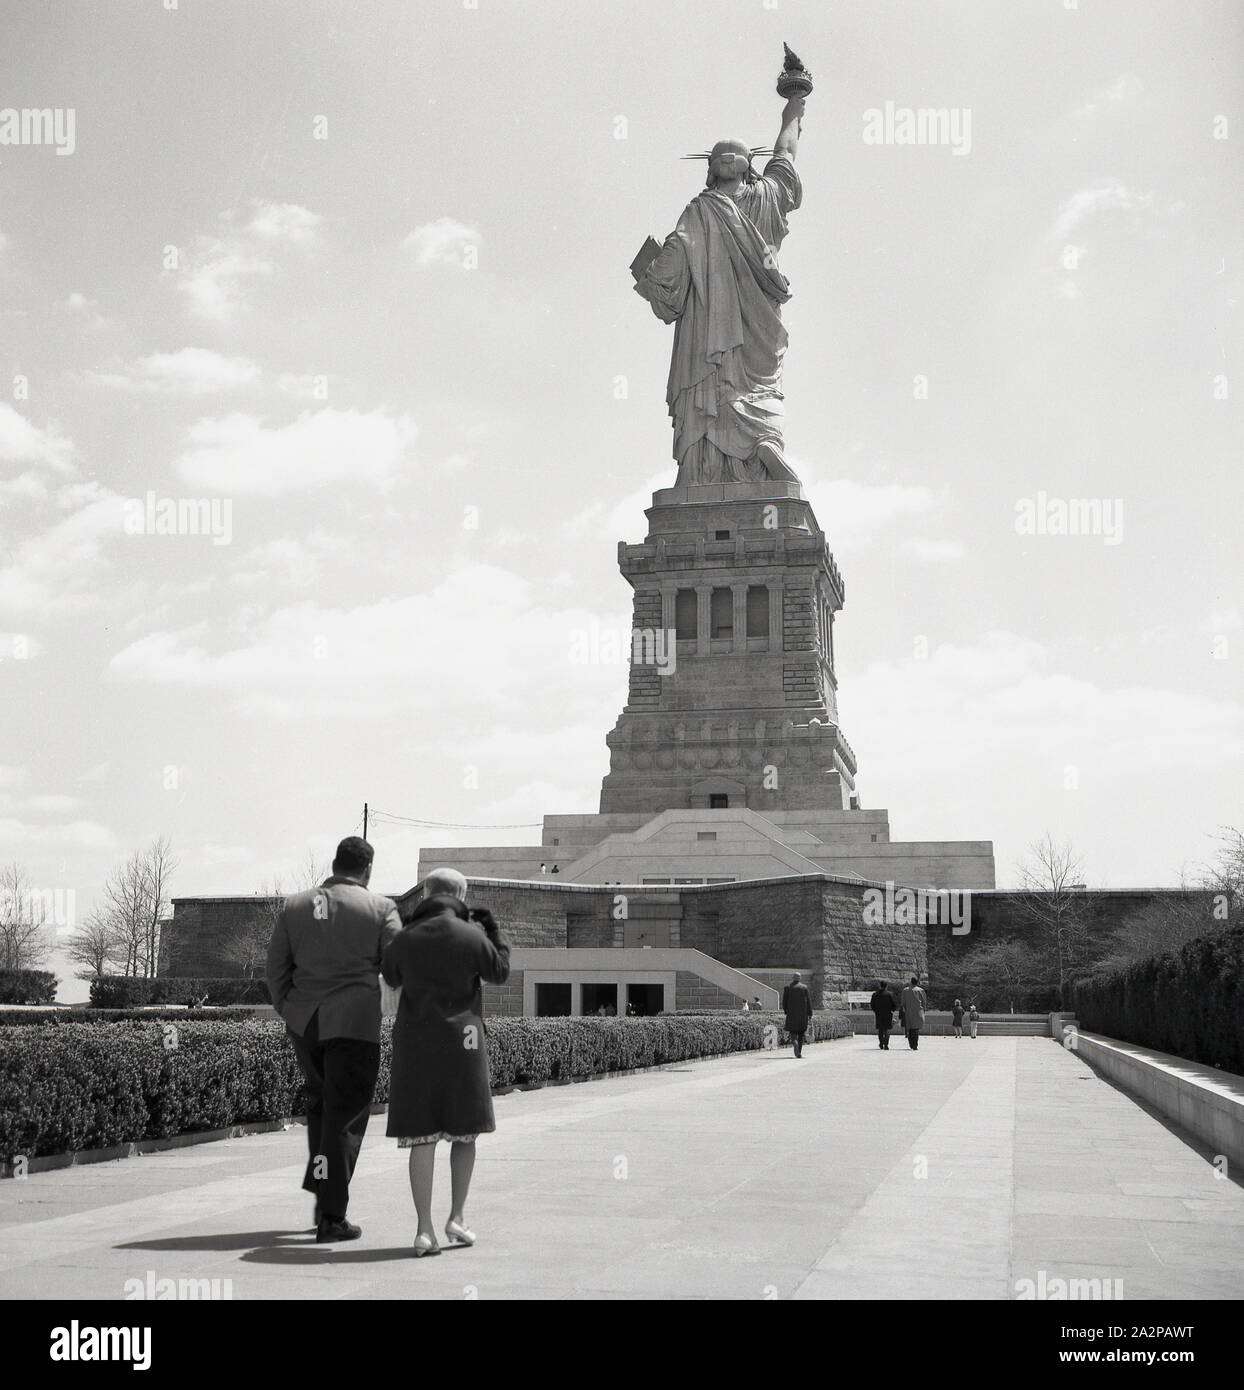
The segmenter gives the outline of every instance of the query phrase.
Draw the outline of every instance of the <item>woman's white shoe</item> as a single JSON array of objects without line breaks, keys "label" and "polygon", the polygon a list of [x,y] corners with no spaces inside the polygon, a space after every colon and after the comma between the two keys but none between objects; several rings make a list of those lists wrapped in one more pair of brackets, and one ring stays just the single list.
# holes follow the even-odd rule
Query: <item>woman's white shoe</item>
[{"label": "woman's white shoe", "polygon": [[441,1254],[441,1248],[432,1236],[421,1234],[416,1236],[413,1250],[415,1257],[420,1257]]},{"label": "woman's white shoe", "polygon": [[474,1233],[458,1222],[450,1220],[445,1227],[445,1233],[448,1241],[451,1245],[458,1244],[469,1246],[475,1244],[476,1238]]}]

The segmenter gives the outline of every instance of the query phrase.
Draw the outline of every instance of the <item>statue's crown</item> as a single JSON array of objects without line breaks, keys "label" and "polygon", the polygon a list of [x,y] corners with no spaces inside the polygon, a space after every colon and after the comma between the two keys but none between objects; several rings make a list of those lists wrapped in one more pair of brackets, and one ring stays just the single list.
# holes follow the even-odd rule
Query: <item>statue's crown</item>
[{"label": "statue's crown", "polygon": [[[700,160],[711,161],[713,154],[713,149],[705,151],[681,156],[685,160]],[[770,147],[760,146],[758,147],[746,147],[750,159],[758,155],[772,155],[774,150]]]}]

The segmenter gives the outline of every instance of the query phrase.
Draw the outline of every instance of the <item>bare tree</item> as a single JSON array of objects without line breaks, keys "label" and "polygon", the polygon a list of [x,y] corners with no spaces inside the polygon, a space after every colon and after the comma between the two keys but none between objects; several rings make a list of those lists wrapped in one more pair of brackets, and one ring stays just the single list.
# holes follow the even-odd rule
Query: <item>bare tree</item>
[{"label": "bare tree", "polygon": [[1011,937],[985,942],[959,955],[948,968],[943,981],[966,1001],[973,998],[987,1006],[1003,1002],[1012,1014],[1029,993],[1043,985],[1048,977],[1046,963],[1031,944]]},{"label": "bare tree", "polygon": [[168,884],[177,865],[167,839],[161,835],[145,850],[136,852],[112,873],[105,885],[102,910],[114,928],[118,945],[117,958],[129,976],[150,978],[158,972],[160,923],[168,906]]},{"label": "bare tree", "polygon": [[1229,906],[1232,911],[1238,911],[1244,896],[1244,832],[1231,827],[1223,827],[1218,836],[1220,848],[1216,862],[1207,869],[1202,878],[1202,886],[1212,893],[1225,894],[1230,901]]},{"label": "bare tree", "polygon": [[278,877],[262,884],[253,910],[240,926],[222,942],[223,953],[240,967],[245,976],[252,979],[262,972],[266,962],[267,949],[287,894]]},{"label": "bare tree", "polygon": [[1213,933],[1226,924],[1214,921],[1212,895],[1184,883],[1177,894],[1165,894],[1150,901],[1129,915],[1111,936],[1108,949],[1095,964],[1095,969],[1109,971],[1120,969],[1135,961],[1177,950],[1188,941]]},{"label": "bare tree", "polygon": [[1056,843],[1048,830],[1043,838],[1029,846],[1030,859],[1020,865],[1020,888],[1016,905],[1020,921],[1028,927],[1036,952],[1049,958],[1051,976],[1056,978],[1060,1004],[1067,1003],[1067,986],[1072,973],[1090,964],[1090,918],[1084,892],[1083,861],[1074,851],[1070,842]]},{"label": "bare tree", "polygon": [[124,948],[117,925],[108,912],[101,908],[92,912],[66,942],[64,952],[68,959],[80,968],[74,972],[77,979],[96,980],[109,972],[109,968],[122,963],[124,956]]},{"label": "bare tree", "polygon": [[1238,913],[1244,896],[1244,833],[1227,827],[1218,834],[1220,848],[1215,862],[1203,867],[1193,884],[1183,875],[1178,893],[1163,894],[1128,916],[1112,937],[1109,950],[1096,965],[1099,969],[1114,970],[1141,959],[1175,951],[1192,939],[1214,935],[1226,929]]},{"label": "bare tree", "polygon": [[52,949],[52,932],[47,919],[47,907],[41,895],[35,891],[25,868],[15,861],[0,870],[0,968],[13,970],[37,968],[45,962]]},{"label": "bare tree", "polygon": [[286,898],[291,893],[318,886],[327,875],[327,871],[310,850],[305,859],[294,872],[291,888],[286,888],[281,878],[276,876],[261,885],[253,913],[222,944],[224,953],[240,966],[247,978],[255,978],[265,970],[268,947]]}]

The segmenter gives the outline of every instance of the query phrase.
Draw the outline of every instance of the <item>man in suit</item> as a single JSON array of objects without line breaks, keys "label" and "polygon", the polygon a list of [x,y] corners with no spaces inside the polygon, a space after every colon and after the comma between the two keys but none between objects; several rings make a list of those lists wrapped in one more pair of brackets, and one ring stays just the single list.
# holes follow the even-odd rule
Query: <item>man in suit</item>
[{"label": "man in suit", "polygon": [[909,985],[901,992],[903,1020],[910,1050],[918,1050],[919,1034],[923,1026],[925,1010],[927,1009],[927,997],[919,982],[918,976],[912,974]]},{"label": "man in suit", "polygon": [[319,1243],[359,1238],[362,1229],[346,1220],[349,1186],[366,1128],[380,1062],[380,1005],[379,972],[384,949],[401,933],[401,922],[392,900],[368,891],[374,851],[368,842],[352,835],[339,843],[329,879],[319,886],[286,898],[268,949],[267,980],[273,1004],[282,1019],[306,1082],[309,1159],[302,1187],[316,1196],[316,1233]]},{"label": "man in suit", "polygon": [[795,1058],[801,1058],[805,1035],[813,1013],[808,987],[802,982],[800,972],[795,972],[790,983],[783,990],[781,1002],[785,1017],[785,1027],[792,1037]]}]

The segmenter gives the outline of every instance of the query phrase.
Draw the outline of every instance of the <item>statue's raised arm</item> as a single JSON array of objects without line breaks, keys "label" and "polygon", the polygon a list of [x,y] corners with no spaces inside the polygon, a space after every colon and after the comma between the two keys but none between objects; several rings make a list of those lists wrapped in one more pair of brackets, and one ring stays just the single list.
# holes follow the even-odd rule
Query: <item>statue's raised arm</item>
[{"label": "statue's raised arm", "polygon": [[774,155],[795,160],[807,98],[799,97],[791,97],[787,101],[783,111],[780,131],[774,145]]},{"label": "statue's raised arm", "polygon": [[777,91],[786,100],[772,158],[759,174],[753,166],[754,157],[768,152],[735,139],[719,141],[701,157],[709,162],[706,188],[686,206],[676,228],[659,248],[650,239],[632,265],[637,291],[662,321],[676,325],[666,399],[673,422],[678,486],[796,480],[783,458],[781,369],[788,338],[779,311],[791,291],[775,260],[787,233],[787,215],[801,206],[802,186],[794,164],[811,77],[788,47]]},{"label": "statue's raised arm", "polygon": [[813,88],[811,74],[803,66],[797,55],[784,43],[784,66],[777,83],[777,92],[786,99],[780,131],[774,147],[774,156],[784,156],[794,162],[807,98]]}]

